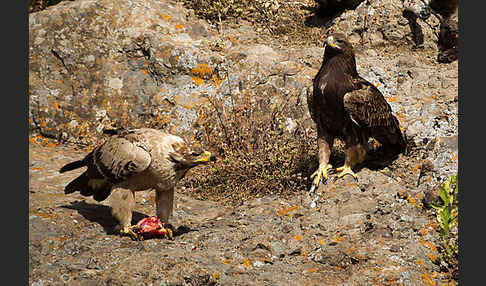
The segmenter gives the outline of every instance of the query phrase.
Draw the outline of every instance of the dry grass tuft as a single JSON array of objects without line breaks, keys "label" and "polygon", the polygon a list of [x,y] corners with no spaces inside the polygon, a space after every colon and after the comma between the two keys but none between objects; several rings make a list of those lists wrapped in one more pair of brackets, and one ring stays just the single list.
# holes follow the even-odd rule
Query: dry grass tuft
[{"label": "dry grass tuft", "polygon": [[215,97],[209,98],[211,104],[201,109],[199,124],[202,135],[201,142],[210,150],[217,150],[218,162],[212,165],[192,173],[184,182],[191,196],[201,199],[211,199],[225,204],[238,205],[247,199],[269,195],[277,195],[283,197],[292,196],[306,191],[309,186],[308,178],[317,165],[315,135],[313,129],[306,131],[302,123],[297,121],[295,129],[289,132],[287,128],[286,120],[294,110],[308,107],[273,103],[270,97],[260,98],[246,95],[240,97],[236,96],[219,99]]},{"label": "dry grass tuft", "polygon": [[318,10],[318,6],[314,1],[304,0],[289,1],[277,0],[178,0],[187,8],[194,10],[195,15],[217,26],[230,25],[234,24],[239,25],[240,21],[244,21],[249,23],[255,27],[255,30],[261,34],[269,35],[285,44],[320,43],[325,30],[322,20],[315,17]]}]

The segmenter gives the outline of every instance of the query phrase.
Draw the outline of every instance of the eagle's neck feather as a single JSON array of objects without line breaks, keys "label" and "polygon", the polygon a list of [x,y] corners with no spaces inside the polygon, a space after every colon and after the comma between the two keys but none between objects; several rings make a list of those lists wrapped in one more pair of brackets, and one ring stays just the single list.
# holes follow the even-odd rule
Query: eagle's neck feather
[{"label": "eagle's neck feather", "polygon": [[354,54],[345,54],[343,53],[331,55],[324,53],[324,63],[323,67],[328,71],[335,73],[341,72],[352,76],[356,76],[358,75],[356,67],[356,63]]}]

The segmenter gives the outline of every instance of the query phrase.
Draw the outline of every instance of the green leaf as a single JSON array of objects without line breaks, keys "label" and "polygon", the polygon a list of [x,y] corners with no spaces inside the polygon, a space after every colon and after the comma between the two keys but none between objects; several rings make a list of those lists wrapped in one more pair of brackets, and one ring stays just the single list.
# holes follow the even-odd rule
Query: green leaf
[{"label": "green leaf", "polygon": [[440,197],[444,203],[445,204],[447,204],[449,201],[448,186],[446,188],[446,184],[448,185],[448,182],[446,182],[442,187],[440,191]]},{"label": "green leaf", "polygon": [[444,206],[437,203],[430,203],[431,207],[435,208],[436,209],[440,209]]}]

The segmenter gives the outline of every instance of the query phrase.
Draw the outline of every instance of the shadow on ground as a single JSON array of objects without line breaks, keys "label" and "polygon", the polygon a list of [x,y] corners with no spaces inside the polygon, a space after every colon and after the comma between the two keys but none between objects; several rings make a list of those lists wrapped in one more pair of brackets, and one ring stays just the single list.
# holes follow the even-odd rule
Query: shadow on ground
[{"label": "shadow on ground", "polygon": [[313,13],[305,19],[305,25],[311,27],[323,27],[329,28],[335,18],[339,17],[343,13],[347,10],[351,10],[356,8],[362,1],[353,1],[357,3],[340,3],[340,1],[335,2],[325,1],[316,1],[321,3],[315,6],[304,6],[300,8],[307,10]]},{"label": "shadow on ground", "polygon": [[[75,210],[86,219],[92,222],[96,222],[102,226],[106,234],[110,235],[119,234],[119,230],[117,227],[118,223],[111,213],[111,207],[104,205],[88,203],[84,201],[75,201],[68,205],[64,205],[60,207]],[[183,225],[180,226],[176,229],[171,225],[168,226],[173,230],[174,237],[175,237],[197,230]],[[142,219],[149,216],[139,212],[134,211],[132,217],[131,225],[133,225]]]},{"label": "shadow on ground", "polygon": [[[75,201],[68,205],[64,205],[60,207],[75,210],[86,219],[92,222],[95,222],[101,225],[107,234],[118,234],[118,230],[116,228],[117,222],[111,213],[111,208],[108,206],[97,204],[86,203],[85,201]],[[148,216],[142,213],[133,211],[132,224],[136,224],[140,220]]]}]

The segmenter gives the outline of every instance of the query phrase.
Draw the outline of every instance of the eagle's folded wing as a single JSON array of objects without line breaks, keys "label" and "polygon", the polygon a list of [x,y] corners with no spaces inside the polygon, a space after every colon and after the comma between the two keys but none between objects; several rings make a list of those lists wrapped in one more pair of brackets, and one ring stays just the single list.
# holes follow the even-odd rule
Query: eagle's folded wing
[{"label": "eagle's folded wing", "polygon": [[343,100],[345,109],[353,120],[361,127],[366,127],[370,128],[375,127],[380,127],[395,126],[397,123],[390,106],[377,88],[370,83],[366,82],[360,83],[361,87],[345,94]]},{"label": "eagle's folded wing", "polygon": [[137,142],[132,142],[121,136],[115,136],[110,138],[103,144],[93,151],[94,158],[94,162],[99,172],[107,179],[113,183],[117,183],[122,181],[133,175],[141,172],[148,168],[152,160],[150,153],[142,147],[138,146]]}]

